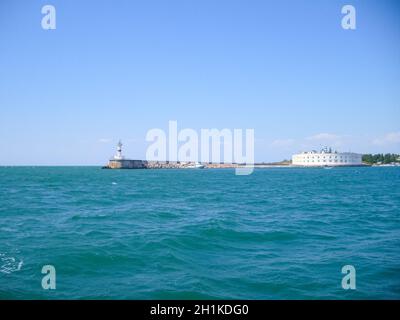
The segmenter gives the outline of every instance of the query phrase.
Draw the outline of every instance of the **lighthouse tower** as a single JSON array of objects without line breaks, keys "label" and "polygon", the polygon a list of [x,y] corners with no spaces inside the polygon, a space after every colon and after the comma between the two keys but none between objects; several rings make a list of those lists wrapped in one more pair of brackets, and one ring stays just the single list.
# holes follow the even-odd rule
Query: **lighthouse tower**
[{"label": "lighthouse tower", "polygon": [[117,152],[115,156],[114,157],[115,160],[122,160],[125,158],[122,155],[122,145],[123,145],[120,140],[119,143],[117,145]]}]

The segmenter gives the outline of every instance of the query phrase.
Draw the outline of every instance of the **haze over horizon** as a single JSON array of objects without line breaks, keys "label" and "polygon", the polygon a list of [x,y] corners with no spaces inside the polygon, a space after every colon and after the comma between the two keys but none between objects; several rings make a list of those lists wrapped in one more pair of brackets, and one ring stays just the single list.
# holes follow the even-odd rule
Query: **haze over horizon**
[{"label": "haze over horizon", "polygon": [[[124,154],[130,158],[144,159],[148,144],[145,140],[147,131],[154,128],[168,129],[168,121],[177,120],[179,128],[255,129],[255,162],[271,162],[290,158],[294,152],[330,146],[336,150],[363,153],[400,153],[400,4],[395,1],[257,1],[231,0],[187,2],[183,0],[126,1],[101,2],[93,1],[39,1],[5,0],[0,3],[0,127],[0,165],[103,165],[115,152],[115,146],[120,138],[124,144]],[[341,26],[341,9],[347,3],[357,8],[357,30],[344,30]],[[57,26],[56,30],[43,30],[41,26],[41,9],[46,3],[56,7]]]}]

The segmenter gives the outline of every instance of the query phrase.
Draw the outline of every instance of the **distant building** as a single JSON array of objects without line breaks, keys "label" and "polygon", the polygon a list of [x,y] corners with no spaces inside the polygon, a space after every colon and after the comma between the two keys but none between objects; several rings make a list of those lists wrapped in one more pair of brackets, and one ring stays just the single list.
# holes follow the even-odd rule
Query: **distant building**
[{"label": "distant building", "polygon": [[342,153],[325,148],[318,152],[314,150],[306,152],[299,153],[292,156],[292,165],[311,167],[328,166],[357,166],[362,165],[362,155],[360,154],[348,152]]}]

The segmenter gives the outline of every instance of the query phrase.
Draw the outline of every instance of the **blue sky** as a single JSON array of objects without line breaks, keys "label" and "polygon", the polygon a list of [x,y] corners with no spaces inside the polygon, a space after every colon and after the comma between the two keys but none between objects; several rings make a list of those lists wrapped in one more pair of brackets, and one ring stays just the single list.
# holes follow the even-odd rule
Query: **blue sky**
[{"label": "blue sky", "polygon": [[[337,1],[333,0],[273,1],[238,0],[98,1],[38,1],[4,0],[0,2],[0,165],[45,165],[104,164],[114,152],[116,142],[121,138],[125,145],[125,154],[132,158],[144,158],[148,144],[145,140],[146,131],[153,128],[167,129],[169,120],[177,120],[179,128],[232,128],[255,128],[255,160],[260,161],[274,161],[289,157],[299,150],[330,145],[342,151],[369,152],[400,152],[400,4],[395,1]],[[57,30],[41,29],[41,7],[47,4],[55,5],[57,17]],[[344,30],[341,26],[341,7],[351,3],[357,12],[357,30]]]}]

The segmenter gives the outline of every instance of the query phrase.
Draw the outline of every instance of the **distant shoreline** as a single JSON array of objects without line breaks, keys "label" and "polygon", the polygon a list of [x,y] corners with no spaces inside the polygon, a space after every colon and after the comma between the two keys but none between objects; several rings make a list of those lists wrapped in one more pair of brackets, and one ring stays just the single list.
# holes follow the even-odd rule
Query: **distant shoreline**
[{"label": "distant shoreline", "polygon": [[[150,162],[139,160],[123,160],[129,162],[127,164],[122,162],[117,165],[112,166],[108,165],[101,168],[113,170],[118,169],[194,169],[198,170],[207,169],[232,169],[250,167],[255,169],[260,168],[333,168],[356,167],[400,167],[400,163],[392,164],[375,164],[371,165],[366,163],[354,165],[348,165],[344,164],[338,165],[319,165],[311,166],[293,165],[290,163],[256,163],[252,165],[241,164],[231,163],[201,163],[205,167],[201,169],[192,168],[190,163],[171,162],[165,161],[166,162],[150,161]],[[132,164],[128,161],[135,161]]]},{"label": "distant shoreline", "polygon": [[[258,163],[253,165],[255,169],[260,168],[260,169],[265,168],[319,168],[330,167],[334,168],[355,167],[400,167],[400,163],[392,164],[373,164],[351,165],[327,166],[302,166],[287,164],[268,164]],[[98,164],[89,164],[91,165],[83,164],[75,164],[71,165],[65,164],[66,165],[37,164],[33,165],[25,164],[20,165],[0,165],[0,168],[25,167],[36,168],[55,167],[53,168],[62,167],[78,167],[99,168],[112,169]],[[244,165],[232,164],[225,164],[221,165],[215,164],[211,164],[203,169],[227,169],[245,167]],[[180,167],[172,167],[168,168],[156,168],[159,169],[194,169],[196,168]],[[157,169],[155,168],[142,168],[145,169]],[[120,169],[130,169],[128,168],[117,168]],[[200,168],[195,170],[201,170]]]}]

